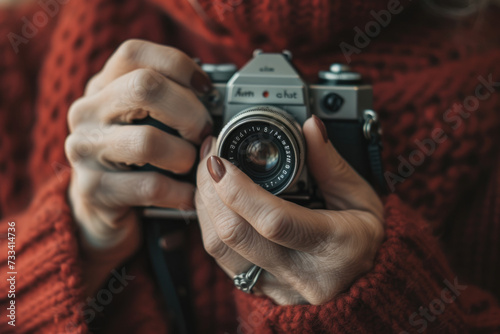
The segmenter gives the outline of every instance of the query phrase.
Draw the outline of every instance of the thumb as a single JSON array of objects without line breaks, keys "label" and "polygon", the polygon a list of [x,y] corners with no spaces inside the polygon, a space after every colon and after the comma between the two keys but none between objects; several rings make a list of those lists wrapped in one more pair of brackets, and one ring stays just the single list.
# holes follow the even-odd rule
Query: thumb
[{"label": "thumb", "polygon": [[377,195],[373,189],[340,155],[329,140],[326,128],[324,124],[317,116],[314,115],[306,121],[303,127],[303,131],[307,144],[307,161],[308,169],[315,181],[324,199],[328,209],[346,210],[350,209],[365,210],[376,212],[380,210],[381,204]]}]

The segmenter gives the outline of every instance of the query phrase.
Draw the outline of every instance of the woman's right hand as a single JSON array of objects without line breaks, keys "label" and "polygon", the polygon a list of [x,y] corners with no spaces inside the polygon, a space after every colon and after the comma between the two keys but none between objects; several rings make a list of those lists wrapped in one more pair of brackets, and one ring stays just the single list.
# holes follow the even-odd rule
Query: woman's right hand
[{"label": "woman's right hand", "polygon": [[[148,164],[176,173],[186,173],[192,168],[197,154],[195,148],[212,130],[212,119],[198,97],[211,91],[210,79],[193,60],[177,49],[138,40],[129,40],[121,45],[107,62],[103,69],[90,80],[83,96],[72,105],[67,116],[70,132],[65,145],[66,154],[73,167],[69,196],[73,212],[79,227],[80,241],[85,260],[90,264],[110,270],[131,255],[139,248],[141,237],[139,219],[132,207],[139,206],[155,206],[182,209],[193,208],[194,185],[177,181],[155,172],[139,172],[130,170],[130,166]],[[178,131],[181,137],[172,136],[150,125],[131,125],[132,121],[142,119],[147,115]]]}]

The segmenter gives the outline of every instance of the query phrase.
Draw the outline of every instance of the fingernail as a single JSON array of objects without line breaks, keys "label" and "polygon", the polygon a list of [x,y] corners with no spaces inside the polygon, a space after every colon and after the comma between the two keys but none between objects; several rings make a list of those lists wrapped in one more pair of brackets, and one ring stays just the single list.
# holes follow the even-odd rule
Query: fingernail
[{"label": "fingernail", "polygon": [[327,143],[328,141],[328,136],[326,128],[323,122],[315,115],[312,116],[315,122],[317,127],[320,131],[323,137],[324,142]]},{"label": "fingernail", "polygon": [[212,90],[212,84],[210,80],[207,75],[199,71],[195,71],[192,76],[191,81],[190,83],[192,87],[200,93],[203,94],[207,94],[211,92]]},{"label": "fingernail", "polygon": [[210,152],[212,145],[212,137],[210,136],[208,136],[204,141],[200,149],[200,159],[203,160]]},{"label": "fingernail", "polygon": [[207,167],[209,172],[211,176],[217,184],[223,178],[226,172],[226,170],[220,158],[216,156],[211,156],[207,161]]},{"label": "fingernail", "polygon": [[200,141],[204,141],[207,137],[211,135],[213,130],[213,124],[208,121],[207,122],[205,126],[200,135]]}]

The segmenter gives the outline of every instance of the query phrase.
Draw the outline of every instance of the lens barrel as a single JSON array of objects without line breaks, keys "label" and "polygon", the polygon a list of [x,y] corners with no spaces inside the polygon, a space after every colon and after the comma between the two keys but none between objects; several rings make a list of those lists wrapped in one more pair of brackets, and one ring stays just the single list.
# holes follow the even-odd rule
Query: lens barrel
[{"label": "lens barrel", "polygon": [[305,155],[305,142],[299,125],[287,112],[277,107],[265,106],[257,106],[243,110],[231,119],[220,132],[217,142],[217,155],[228,160],[250,177],[253,181],[272,193],[276,195],[284,191],[294,183],[302,171]]}]

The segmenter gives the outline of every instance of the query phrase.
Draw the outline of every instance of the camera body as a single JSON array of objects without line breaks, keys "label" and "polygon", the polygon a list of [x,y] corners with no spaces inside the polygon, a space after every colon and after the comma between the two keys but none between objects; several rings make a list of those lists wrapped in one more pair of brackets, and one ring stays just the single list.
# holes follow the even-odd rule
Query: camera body
[{"label": "camera body", "polygon": [[[369,144],[380,137],[377,114],[372,109],[372,86],[362,83],[360,74],[349,70],[347,66],[340,64],[332,64],[329,70],[318,72],[318,83],[308,85],[293,66],[291,54],[287,51],[280,53],[265,53],[257,49],[251,60],[238,71],[234,64],[203,64],[202,68],[209,76],[214,84],[214,92],[202,100],[211,114],[214,121],[214,135],[218,137],[217,144],[217,154],[234,164],[265,189],[288,200],[307,205],[316,199],[315,184],[308,174],[306,166],[305,142],[301,131],[303,123],[312,115],[316,115],[324,122],[329,138],[337,150],[360,175],[370,182],[372,181],[372,170],[370,161]],[[146,209],[146,216],[171,217],[162,209]],[[182,215],[186,220],[186,212]]]},{"label": "camera body", "polygon": [[[288,124],[286,117],[294,124],[299,133],[304,122],[313,114],[319,117],[325,124],[329,138],[343,157],[363,176],[367,179],[369,174],[366,147],[367,133],[363,130],[365,122],[376,119],[376,115],[372,110],[372,86],[361,84],[361,77],[358,73],[350,72],[346,66],[337,64],[332,65],[330,71],[319,72],[319,83],[310,85],[306,83],[292,65],[290,53],[264,53],[257,49],[253,57],[244,67],[237,71],[235,66],[230,64],[216,65],[202,65],[203,70],[209,75],[215,86],[216,93],[206,104],[215,122],[218,137],[217,146],[217,154],[241,168],[245,166],[244,158],[252,152],[248,147],[251,143],[244,144],[245,139],[253,134],[256,141],[265,141],[274,136],[277,146],[283,145],[285,149],[279,150],[284,156],[275,172],[275,177],[259,177],[255,175],[256,182],[273,193],[291,199],[297,198],[307,200],[314,192],[314,187],[305,167],[305,143],[298,138],[286,138],[296,136],[290,129],[294,125]],[[271,154],[268,149],[264,148],[260,155]],[[260,124],[260,129],[256,128],[255,124]],[[266,121],[269,125],[266,132]],[[234,146],[232,150],[226,146]],[[263,172],[270,173],[270,169]]]}]

